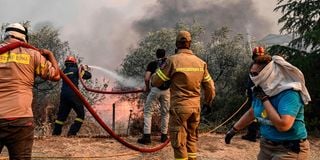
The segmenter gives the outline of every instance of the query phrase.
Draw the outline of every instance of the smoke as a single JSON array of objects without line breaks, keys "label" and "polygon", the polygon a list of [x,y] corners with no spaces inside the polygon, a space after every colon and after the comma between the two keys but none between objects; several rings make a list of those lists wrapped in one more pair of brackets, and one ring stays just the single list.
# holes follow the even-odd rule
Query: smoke
[{"label": "smoke", "polygon": [[271,32],[273,24],[264,17],[258,14],[258,10],[256,5],[254,4],[254,0],[213,1],[211,0],[201,0],[197,1],[191,0],[161,0],[155,5],[148,9],[147,13],[150,13],[145,18],[140,20],[136,21],[134,27],[142,36],[148,32],[152,31],[157,30],[164,27],[174,27],[179,22],[190,24],[195,21],[203,25],[206,31],[207,36],[210,36],[210,33],[219,28],[223,26],[227,26],[228,27],[237,33],[247,33],[246,26],[252,26],[250,32],[255,34],[253,36],[260,38]]},{"label": "smoke", "polygon": [[[276,21],[276,18],[270,14],[276,0],[268,1],[240,0],[181,0],[107,0],[96,0],[92,1],[82,0],[69,0],[65,1],[61,0],[29,0],[25,1],[17,0],[0,0],[0,23],[19,22],[29,20],[33,26],[39,26],[42,24],[52,24],[60,30],[62,41],[68,41],[73,50],[71,54],[78,54],[84,59],[83,63],[92,64],[114,70],[119,67],[129,48],[133,48],[145,34],[150,31],[154,31],[163,27],[174,27],[177,22],[182,22],[191,23],[195,20],[205,26],[207,36],[213,31],[223,26],[229,26],[236,32],[246,33],[245,26],[252,26],[250,32],[252,36],[261,38],[271,32],[271,28],[275,26],[275,22],[270,21],[270,15],[272,20]],[[257,8],[263,8],[264,10]]]}]

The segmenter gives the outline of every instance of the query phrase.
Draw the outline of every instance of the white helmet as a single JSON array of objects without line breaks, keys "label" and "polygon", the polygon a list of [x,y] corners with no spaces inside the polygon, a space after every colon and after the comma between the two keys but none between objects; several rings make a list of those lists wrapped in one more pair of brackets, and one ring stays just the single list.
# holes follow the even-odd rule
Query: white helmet
[{"label": "white helmet", "polygon": [[23,41],[26,42],[28,41],[28,34],[27,36],[28,32],[27,29],[25,27],[18,23],[13,23],[11,24],[10,24],[6,27],[5,32],[5,39],[9,36],[13,36],[13,37]]}]

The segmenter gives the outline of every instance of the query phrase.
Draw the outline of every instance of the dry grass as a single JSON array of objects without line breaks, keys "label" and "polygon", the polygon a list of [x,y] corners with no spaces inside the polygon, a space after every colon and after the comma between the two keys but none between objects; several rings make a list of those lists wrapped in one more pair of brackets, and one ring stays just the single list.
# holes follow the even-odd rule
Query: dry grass
[{"label": "dry grass", "polygon": [[[49,137],[36,138],[33,149],[33,159],[37,159],[41,160],[43,159],[84,160],[156,160],[173,159],[173,151],[170,145],[159,151],[154,153],[141,153],[127,148],[113,139],[109,138],[82,138],[78,137],[74,138],[60,137]],[[224,144],[224,134],[201,134],[199,140],[199,149],[198,156],[200,160],[254,160],[259,150],[259,143],[245,141],[240,139],[240,135],[234,138],[231,145]],[[316,160],[320,159],[320,143],[319,138],[310,138],[311,150],[311,156],[310,160]],[[125,140],[131,143],[136,144],[137,137],[126,137]],[[152,147],[159,144],[159,137],[153,137]],[[0,156],[0,160],[6,159],[7,153],[5,150]],[[142,145],[141,147],[147,147]]]}]

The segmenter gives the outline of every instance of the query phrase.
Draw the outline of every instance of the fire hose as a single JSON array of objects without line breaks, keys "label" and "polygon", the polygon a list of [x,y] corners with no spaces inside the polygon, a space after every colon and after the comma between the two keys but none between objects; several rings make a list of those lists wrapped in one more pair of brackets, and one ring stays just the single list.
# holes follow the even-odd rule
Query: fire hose
[{"label": "fire hose", "polygon": [[[123,139],[114,133],[104,122],[94,110],[89,103],[85,98],[80,92],[79,90],[65,74],[59,69],[60,75],[61,77],[77,95],[81,100],[87,109],[95,119],[104,129],[106,131],[114,138],[119,142],[129,148],[137,151],[144,152],[155,152],[163,148],[169,143],[169,139],[160,145],[152,148],[142,148],[131,144],[127,142]],[[35,48],[35,47],[23,42],[15,42],[13,43],[7,44],[3,46],[0,47],[0,54],[4,53],[15,48],[20,47],[30,48],[35,50],[40,51],[39,49]],[[128,92],[124,92],[122,93],[126,93]],[[122,94],[120,93],[119,93],[117,94]]]}]

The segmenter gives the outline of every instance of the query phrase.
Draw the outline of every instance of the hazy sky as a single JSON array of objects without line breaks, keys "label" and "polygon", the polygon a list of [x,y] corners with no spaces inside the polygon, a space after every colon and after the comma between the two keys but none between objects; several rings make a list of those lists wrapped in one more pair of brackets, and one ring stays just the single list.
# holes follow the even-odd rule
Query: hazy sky
[{"label": "hazy sky", "polygon": [[197,20],[205,26],[209,32],[223,25],[230,26],[237,32],[244,32],[248,29],[252,36],[259,39],[270,33],[278,33],[279,27],[276,22],[280,14],[272,12],[277,0],[170,0],[71,0],[0,0],[0,23],[17,22],[29,20],[33,26],[43,23],[50,23],[60,29],[61,37],[62,41],[69,41],[71,47],[74,51],[84,58],[84,63],[111,69],[116,69],[120,64],[130,47],[134,47],[139,40],[146,32],[165,27],[170,27],[180,20],[188,22],[193,19]]}]

